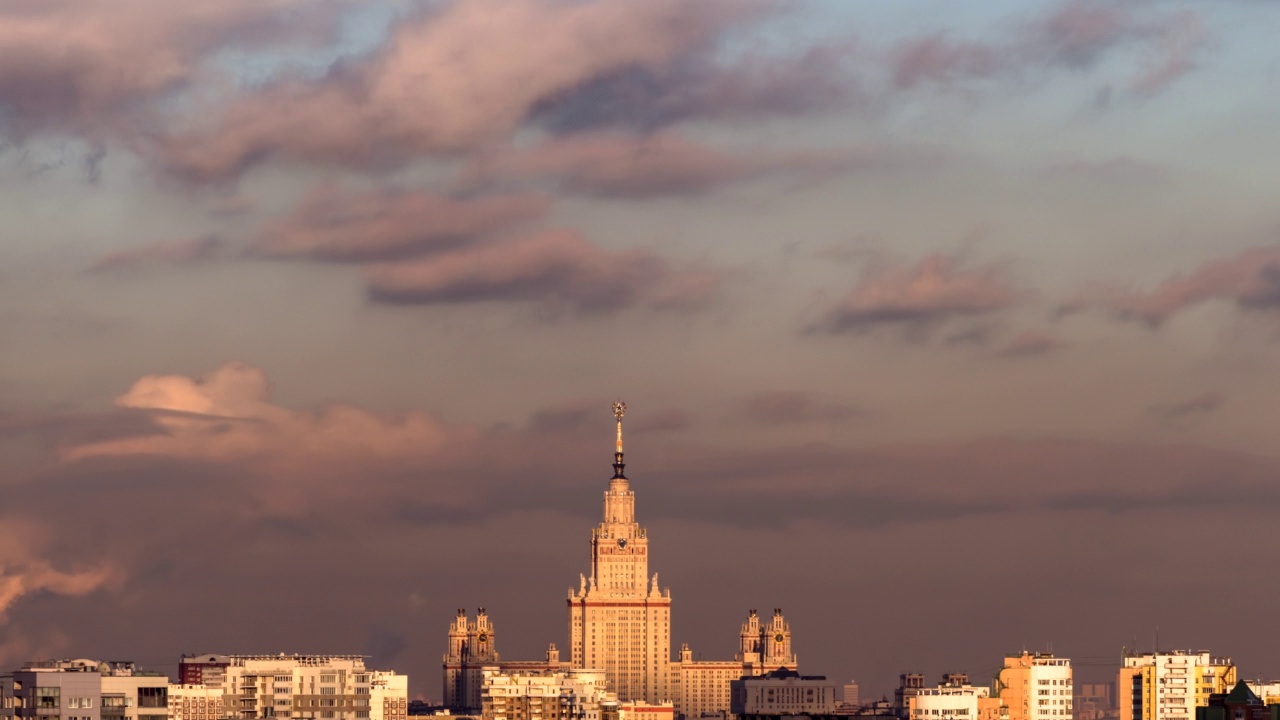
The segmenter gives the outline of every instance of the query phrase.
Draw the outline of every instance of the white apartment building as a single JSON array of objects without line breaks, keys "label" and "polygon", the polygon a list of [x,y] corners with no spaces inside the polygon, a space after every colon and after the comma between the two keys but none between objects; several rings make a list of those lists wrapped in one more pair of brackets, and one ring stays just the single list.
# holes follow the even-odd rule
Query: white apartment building
[{"label": "white apartment building", "polygon": [[602,671],[586,670],[550,671],[526,674],[503,671],[497,667],[489,667],[482,670],[482,717],[486,720],[602,720],[602,706],[618,706],[616,696],[607,690],[606,674]]},{"label": "white apartment building", "polygon": [[168,690],[168,702],[169,720],[221,720],[223,711],[223,693],[220,687],[215,688],[204,685],[180,684],[170,684]]},{"label": "white apartment building", "polygon": [[1206,705],[1210,694],[1228,692],[1236,682],[1237,670],[1230,658],[1215,657],[1206,651],[1177,650],[1142,654],[1131,653],[1124,656],[1117,683],[1117,695],[1119,702],[1120,720],[1194,720],[1196,707]]},{"label": "white apartment building", "polygon": [[990,688],[973,686],[966,683],[961,685],[942,684],[936,687],[922,688],[914,695],[909,698],[909,717],[913,720],[978,720],[980,716],[980,699],[990,699]]},{"label": "white apartment building", "polygon": [[182,659],[179,674],[183,677],[192,677],[203,672],[202,664],[207,663],[217,671],[209,675],[219,681],[222,694],[223,716],[226,720],[244,720],[260,718],[287,718],[307,720],[405,720],[407,716],[407,678],[392,672],[371,671],[365,667],[363,656],[345,655],[200,655]]},{"label": "white apartment building", "polygon": [[407,720],[408,714],[408,676],[389,671],[370,671],[370,720]]}]

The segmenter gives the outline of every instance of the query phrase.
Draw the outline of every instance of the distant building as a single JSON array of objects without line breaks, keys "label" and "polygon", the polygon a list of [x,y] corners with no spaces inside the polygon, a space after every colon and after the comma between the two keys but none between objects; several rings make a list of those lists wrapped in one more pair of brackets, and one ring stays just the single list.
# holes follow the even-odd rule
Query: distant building
[{"label": "distant building", "polygon": [[1073,717],[1073,679],[1070,659],[1056,657],[1050,653],[1031,653],[1024,651],[1017,655],[1007,655],[997,675],[995,686],[1000,698],[1008,709],[1009,720],[1068,720]]},{"label": "distant building", "polygon": [[210,654],[206,655],[183,655],[179,661],[179,684],[188,685],[205,685],[210,687],[221,688],[226,669],[230,663],[230,657],[226,655]]},{"label": "distant building", "polygon": [[894,710],[896,715],[905,720],[909,715],[910,698],[925,686],[925,678],[923,674],[917,673],[905,673],[900,675],[900,682],[894,693]]},{"label": "distant building", "polygon": [[222,693],[224,720],[256,720],[260,718],[291,718],[295,720],[407,720],[407,677],[388,671],[374,671],[365,667],[363,655],[215,655],[183,656],[178,673],[183,678],[203,677],[208,688]]},{"label": "distant building", "polygon": [[1076,720],[1118,720],[1118,713],[1115,702],[1114,683],[1088,683],[1075,685],[1075,694],[1073,699],[1075,716]]},{"label": "distant building", "polygon": [[214,688],[201,684],[179,684],[169,684],[168,693],[168,720],[221,720],[223,713],[223,693],[221,688]]},{"label": "distant building", "polygon": [[1247,681],[1247,687],[1254,693],[1259,696],[1266,705],[1275,705],[1280,704],[1280,681],[1274,681],[1255,680],[1251,681]]},{"label": "distant building", "polygon": [[1280,706],[1269,703],[1262,698],[1244,681],[1239,681],[1229,693],[1216,693],[1209,696],[1208,705],[1196,707],[1195,720],[1274,720],[1280,713]]},{"label": "distant building", "polygon": [[610,715],[620,713],[615,695],[607,691],[605,674],[601,671],[574,670],[534,672],[511,672],[492,666],[482,669],[481,700],[481,714],[484,720],[605,720],[605,704],[612,705]]},{"label": "distant building", "polygon": [[838,707],[835,684],[830,682],[823,676],[803,676],[789,669],[780,669],[759,676],[745,677],[732,681],[731,714],[746,720],[800,716],[829,716],[834,714]]},{"label": "distant building", "polygon": [[1212,656],[1208,651],[1175,651],[1139,654],[1131,653],[1124,655],[1117,683],[1117,695],[1119,702],[1119,720],[1194,720],[1196,707],[1208,705],[1210,695],[1227,693],[1237,682],[1237,669],[1229,658]]},{"label": "distant building", "polygon": [[908,698],[908,717],[912,720],[1008,720],[1007,709],[999,697],[992,697],[990,688],[984,686],[976,687],[971,685],[967,675],[955,673],[945,675],[937,687],[920,688]]},{"label": "distant building", "polygon": [[695,660],[688,645],[682,645],[679,662],[675,669],[675,705],[677,714],[687,718],[710,717],[728,712],[731,700],[731,682],[742,677],[756,676],[778,669],[798,670],[797,659],[791,648],[791,630],[780,608],[775,608],[773,616],[769,622],[761,622],[756,610],[751,610],[740,631],[738,652],[732,661],[709,661]]},{"label": "distant building", "polygon": [[0,679],[0,705],[4,719],[21,718],[35,720],[168,720],[168,696],[169,678],[161,673],[141,671],[131,662],[105,662],[87,659],[30,662]]},{"label": "distant building", "polygon": [[650,548],[647,530],[636,521],[636,495],[625,472],[621,425],[626,406],[619,402],[613,407],[617,430],[612,476],[604,493],[602,521],[590,530],[590,573],[582,573],[566,595],[569,640],[563,662],[555,645],[551,645],[544,660],[513,662],[498,654],[494,625],[482,609],[473,622],[461,609],[448,629],[448,647],[443,659],[443,705],[454,714],[480,714],[482,707],[483,668],[496,667],[503,673],[533,675],[571,669],[603,671],[607,689],[617,696],[617,707],[609,706],[608,711],[628,712],[637,717],[661,715],[669,702],[678,718],[725,717],[729,711],[731,681],[781,668],[798,669],[791,645],[791,629],[779,610],[766,622],[753,610],[741,630],[739,651],[732,660],[699,661],[686,645],[674,660],[671,653],[671,592],[660,586],[657,574],[649,571]]},{"label": "distant building", "polygon": [[570,670],[570,663],[560,660],[559,652],[554,643],[550,644],[542,661],[503,661],[497,649],[496,629],[483,608],[479,609],[474,621],[469,619],[465,610],[460,608],[448,632],[448,647],[443,664],[443,704],[452,714],[479,715],[482,710],[482,689],[485,668],[496,668],[499,672],[532,676],[552,672]]},{"label": "distant building", "polygon": [[860,706],[860,689],[858,684],[855,679],[852,679],[842,687],[842,701],[845,706],[856,707]]}]

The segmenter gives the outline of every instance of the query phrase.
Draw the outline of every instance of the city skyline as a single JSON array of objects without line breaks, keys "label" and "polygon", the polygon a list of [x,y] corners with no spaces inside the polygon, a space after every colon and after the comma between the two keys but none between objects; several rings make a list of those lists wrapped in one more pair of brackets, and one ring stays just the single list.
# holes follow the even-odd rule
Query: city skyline
[{"label": "city skyline", "polygon": [[[0,634],[0,666],[42,657],[117,657],[166,668],[183,652],[356,653],[411,676],[411,695],[435,695],[445,629],[459,608],[487,607],[508,657],[538,659],[552,640],[565,652],[564,584],[575,584],[611,467],[610,402],[627,400],[627,470],[663,588],[672,587],[671,651],[686,643],[706,659],[731,658],[750,608],[783,608],[802,672],[858,681],[864,700],[892,691],[899,673],[964,672],[980,683],[1008,652],[1048,649],[1077,660],[1077,683],[1113,680],[1122,648],[1197,648],[1232,657],[1244,676],[1280,677],[1264,633],[1280,469],[1274,427],[1280,400],[1280,219],[1274,192],[1280,7],[1255,0],[989,2],[963,5],[919,0],[527,0],[227,0],[199,3],[0,0]],[[1228,591],[1228,578],[1248,578],[1257,589]]]}]

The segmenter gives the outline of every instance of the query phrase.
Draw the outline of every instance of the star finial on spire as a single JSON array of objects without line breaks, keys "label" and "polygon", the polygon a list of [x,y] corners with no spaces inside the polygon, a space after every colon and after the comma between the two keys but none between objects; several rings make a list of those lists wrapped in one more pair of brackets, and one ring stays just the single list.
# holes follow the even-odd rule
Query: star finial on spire
[{"label": "star finial on spire", "polygon": [[625,478],[623,471],[624,466],[623,461],[623,447],[622,420],[625,414],[626,408],[625,403],[619,400],[614,402],[612,408],[617,424],[616,446],[614,467],[615,471],[615,478]]}]

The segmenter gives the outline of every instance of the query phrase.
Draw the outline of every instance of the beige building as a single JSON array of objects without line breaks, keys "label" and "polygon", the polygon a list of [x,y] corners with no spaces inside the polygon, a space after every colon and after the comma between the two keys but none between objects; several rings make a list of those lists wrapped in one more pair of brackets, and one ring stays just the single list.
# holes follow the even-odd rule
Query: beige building
[{"label": "beige building", "polygon": [[992,697],[990,688],[971,686],[967,675],[951,674],[944,676],[939,686],[920,688],[906,699],[909,720],[1005,720],[1009,717],[1008,708],[999,696]]},{"label": "beige building", "polygon": [[1007,655],[995,681],[999,697],[1007,707],[1009,720],[1065,720],[1073,717],[1073,679],[1070,659],[1056,657],[1050,653],[1031,653],[1024,651],[1017,655]]},{"label": "beige building", "polygon": [[448,648],[444,658],[443,670],[444,676],[443,693],[444,704],[453,714],[476,715],[481,713],[484,672],[486,668],[495,669],[499,672],[523,675],[535,675],[557,671],[568,671],[570,663],[561,661],[559,652],[554,643],[550,644],[542,661],[504,661],[497,649],[497,635],[495,626],[482,607],[475,618],[471,620],[464,609],[459,610],[448,632]]},{"label": "beige building", "polygon": [[617,432],[613,476],[603,497],[603,520],[592,530],[590,542],[590,573],[580,575],[577,589],[570,589],[567,596],[569,645],[568,658],[562,662],[553,643],[542,661],[506,661],[497,653],[495,626],[482,609],[473,622],[462,609],[450,626],[444,664],[444,704],[455,714],[476,714],[482,711],[483,672],[488,666],[506,674],[531,675],[577,670],[603,672],[607,690],[616,696],[617,705],[608,707],[609,714],[627,708],[637,717],[661,717],[670,707],[675,714],[690,717],[728,713],[731,681],[777,669],[796,669],[797,662],[791,646],[791,629],[779,609],[767,623],[753,610],[741,628],[739,653],[730,661],[697,661],[686,646],[675,663],[671,657],[671,595],[649,571],[649,536],[635,518],[635,495],[624,472],[622,430],[623,404],[614,404]]},{"label": "beige building", "polygon": [[[279,655],[201,655],[184,657],[180,665],[180,676],[187,678],[201,676],[208,690],[222,692],[223,718],[227,720],[246,720],[262,718],[287,718],[307,720],[373,720],[379,716],[384,720],[405,720],[407,716],[407,678],[394,673],[373,671],[366,669],[363,656],[349,655]],[[199,692],[193,688],[182,692],[184,696]],[[376,696],[379,708],[372,707]]]},{"label": "beige building", "polygon": [[604,495],[603,520],[591,533],[590,576],[580,576],[578,589],[568,593],[568,622],[571,667],[604,670],[608,688],[622,702],[643,701],[652,705],[672,700],[670,636],[671,594],[659,586],[657,574],[648,576],[648,532],[635,521],[635,496],[624,473],[622,430],[622,416],[626,407],[616,402],[617,436],[613,479]]},{"label": "beige building", "polygon": [[168,688],[168,720],[221,720],[223,707],[223,693],[220,687],[215,688],[204,685],[182,684],[170,684]]},{"label": "beige building", "polygon": [[762,675],[737,679],[731,683],[732,695],[730,710],[733,715],[744,718],[832,715],[838,706],[837,686],[822,676],[802,676],[792,670],[781,669]]},{"label": "beige building", "polygon": [[602,720],[606,704],[613,706],[613,715],[617,712],[616,696],[607,691],[604,673],[599,671],[577,670],[537,672],[514,672],[501,670],[497,667],[482,668],[481,713],[484,720]]},{"label": "beige building", "polygon": [[1180,650],[1144,654],[1128,653],[1123,657],[1116,688],[1120,720],[1194,720],[1196,707],[1207,706],[1210,693],[1228,693],[1237,682],[1237,670],[1230,658],[1213,656],[1205,651]]},{"label": "beige building", "polygon": [[693,659],[693,653],[687,645],[682,646],[673,684],[676,712],[689,719],[725,713],[731,704],[731,682],[744,677],[757,676],[778,669],[797,670],[798,664],[791,647],[791,630],[780,609],[775,609],[772,619],[763,623],[754,608],[742,626],[739,638],[739,651],[733,660],[719,661],[699,661]]}]

